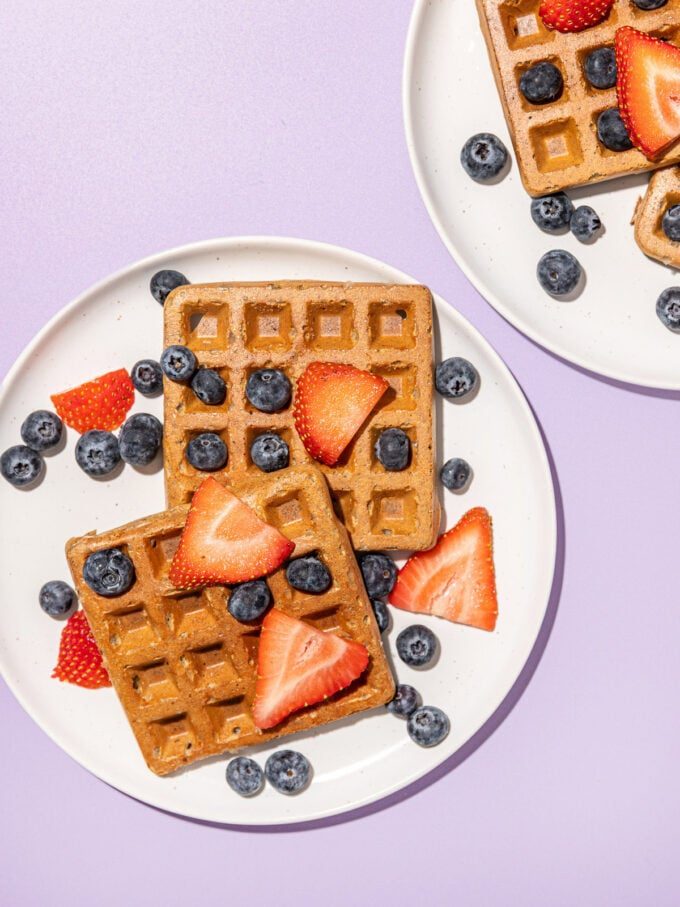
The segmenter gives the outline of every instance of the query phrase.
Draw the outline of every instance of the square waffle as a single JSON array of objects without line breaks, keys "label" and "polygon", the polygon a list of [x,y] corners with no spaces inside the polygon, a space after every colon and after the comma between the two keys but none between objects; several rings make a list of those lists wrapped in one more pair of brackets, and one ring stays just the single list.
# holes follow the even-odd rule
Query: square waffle
[{"label": "square waffle", "polygon": [[[230,455],[225,469],[212,475],[223,478],[264,475],[250,460],[250,446],[257,435],[270,429],[282,436],[289,446],[291,466],[312,462],[295,430],[291,406],[277,414],[262,413],[250,405],[244,392],[247,379],[254,370],[268,366],[285,371],[293,386],[309,362],[317,360],[347,363],[382,376],[392,385],[335,467],[320,466],[329,483],[334,502],[357,550],[426,549],[434,543],[439,526],[439,508],[435,493],[432,409],[432,298],[428,289],[420,286],[286,281],[271,283],[192,285],[178,288],[165,301],[165,345],[182,344],[194,350],[201,365],[217,368],[227,383],[227,400],[223,407],[206,406],[197,399],[191,388],[165,380],[165,429],[164,446],[166,489],[169,506],[188,502],[205,474],[193,469],[184,455],[190,438],[204,431],[216,432],[224,439]],[[375,456],[374,445],[379,432],[388,427],[402,428],[411,439],[411,463],[403,472],[387,471]]]},{"label": "square waffle", "polygon": [[[578,33],[563,34],[546,29],[538,13],[541,0],[476,0],[480,20],[522,179],[527,191],[534,196],[680,163],[680,144],[656,161],[651,161],[635,149],[622,152],[610,151],[598,141],[596,125],[599,114],[606,109],[617,107],[616,89],[598,90],[587,82],[583,68],[585,58],[590,51],[603,46],[613,46],[616,29],[627,25],[675,43],[680,39],[680,0],[671,0],[662,8],[652,11],[639,10],[630,0],[618,0],[604,23]],[[556,102],[535,106],[527,101],[519,90],[520,77],[527,68],[541,61],[548,61],[560,68],[564,81],[564,92]]]},{"label": "square waffle", "polygon": [[[150,770],[162,775],[206,757],[318,727],[336,719],[382,705],[394,695],[394,685],[372,611],[346,531],[334,514],[326,483],[317,468],[305,465],[231,485],[234,491],[262,517],[296,543],[295,556],[316,552],[332,572],[333,584],[326,593],[311,596],[292,589],[282,567],[266,579],[273,597],[273,606],[320,629],[349,637],[365,645],[370,653],[369,670],[351,686],[322,703],[297,712],[272,729],[263,732],[255,727],[251,713],[255,687],[259,623],[241,624],[227,612],[230,590],[220,585],[189,593],[178,592],[169,582],[168,570],[190,507],[184,505],[101,534],[91,534],[69,541],[66,551],[78,594],[114,685]],[[127,593],[114,599],[97,596],[82,578],[83,563],[91,552],[112,547],[122,548],[134,562],[137,580]]]},{"label": "square waffle", "polygon": [[652,176],[645,196],[639,200],[633,218],[636,242],[645,254],[669,266],[680,268],[680,243],[671,241],[662,230],[662,218],[669,207],[680,203],[680,168],[673,167],[659,171]]}]

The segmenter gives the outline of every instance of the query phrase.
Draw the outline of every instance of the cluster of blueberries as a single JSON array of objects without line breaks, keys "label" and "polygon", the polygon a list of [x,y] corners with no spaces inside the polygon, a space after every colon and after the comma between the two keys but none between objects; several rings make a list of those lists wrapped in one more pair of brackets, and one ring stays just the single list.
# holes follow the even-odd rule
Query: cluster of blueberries
[{"label": "cluster of blueberries", "polygon": [[34,484],[42,477],[45,467],[43,454],[53,450],[60,444],[63,433],[63,422],[55,413],[45,410],[39,410],[29,414],[22,424],[20,431],[23,444],[13,446],[4,451],[0,457],[0,472],[5,479],[16,487],[21,488]]}]

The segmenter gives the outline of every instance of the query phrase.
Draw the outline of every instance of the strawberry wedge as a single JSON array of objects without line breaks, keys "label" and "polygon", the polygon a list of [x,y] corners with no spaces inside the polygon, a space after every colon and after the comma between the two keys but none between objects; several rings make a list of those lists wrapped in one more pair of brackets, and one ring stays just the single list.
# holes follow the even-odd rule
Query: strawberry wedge
[{"label": "strawberry wedge", "polygon": [[454,622],[489,631],[494,630],[498,612],[493,555],[492,524],[488,512],[483,508],[476,508],[467,512],[453,528],[441,536],[435,546],[428,551],[413,555],[399,572],[395,586],[388,599],[390,604],[407,611],[438,616]]},{"label": "strawberry wedge", "polygon": [[263,621],[259,644],[256,688],[253,715],[256,726],[262,730],[274,727],[290,714],[307,706],[317,703],[346,688],[366,670],[369,658],[367,649],[361,644],[315,628],[276,609],[272,609]]},{"label": "strawberry wedge", "polygon": [[169,577],[172,584],[180,589],[190,589],[205,585],[240,583],[266,575],[279,567],[291,554],[295,545],[272,526],[263,521],[254,511],[231,491],[210,476],[204,480],[193,497],[189,514],[176,552],[172,562]]},{"label": "strawberry wedge", "polygon": [[69,426],[81,433],[94,429],[111,430],[121,425],[134,402],[134,387],[129,374],[124,368],[110,372],[70,390],[52,395],[51,399],[60,418]]},{"label": "strawberry wedge", "polygon": [[608,15],[614,4],[614,0],[543,0],[539,8],[539,14],[545,26],[563,33],[576,33],[592,27],[603,21]]}]

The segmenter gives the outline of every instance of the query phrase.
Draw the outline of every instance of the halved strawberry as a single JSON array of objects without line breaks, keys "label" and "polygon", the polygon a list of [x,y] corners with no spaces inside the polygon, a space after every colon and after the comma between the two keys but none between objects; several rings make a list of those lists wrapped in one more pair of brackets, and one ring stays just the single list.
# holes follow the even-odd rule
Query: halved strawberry
[{"label": "halved strawberry", "polygon": [[625,27],[617,30],[615,43],[617,66],[617,93],[620,113],[633,144],[649,158],[655,158],[669,148],[680,136],[680,48],[629,27]]},{"label": "halved strawberry", "polygon": [[361,644],[315,628],[276,609],[272,609],[263,621],[259,644],[256,688],[253,715],[256,726],[263,730],[275,726],[290,714],[306,706],[318,703],[348,686],[366,670],[369,658],[367,649]]},{"label": "halved strawberry", "polygon": [[65,392],[52,395],[51,399],[58,414],[65,423],[79,432],[83,433],[92,429],[111,430],[121,425],[134,401],[134,387],[129,374],[124,368],[106,374]]},{"label": "halved strawberry", "polygon": [[284,536],[275,528],[265,522],[230,490],[210,476],[202,482],[194,495],[187,520],[171,565],[169,579],[177,588],[190,589],[203,585],[239,583],[263,576],[278,568],[294,550],[295,544]]},{"label": "halved strawberry", "polygon": [[298,380],[295,391],[294,412],[295,426],[306,449],[313,458],[329,466],[335,465],[343,452],[360,428],[380,398],[390,385],[381,377],[346,364],[322,362],[311,362]]},{"label": "halved strawberry", "polygon": [[52,674],[53,678],[90,689],[112,686],[107,670],[103,663],[101,653],[96,643],[84,611],[79,610],[70,617],[62,630],[57,664]]},{"label": "halved strawberry", "polygon": [[414,554],[399,572],[395,586],[388,599],[390,603],[401,609],[417,613],[431,614],[459,623],[490,631],[495,628],[498,610],[496,591],[491,518],[485,508],[476,508],[467,512],[453,528],[441,536],[433,548],[425,552]]},{"label": "halved strawberry", "polygon": [[547,28],[556,30],[564,33],[579,32],[596,25],[603,21],[609,13],[615,0],[543,0],[539,10],[539,14]]}]

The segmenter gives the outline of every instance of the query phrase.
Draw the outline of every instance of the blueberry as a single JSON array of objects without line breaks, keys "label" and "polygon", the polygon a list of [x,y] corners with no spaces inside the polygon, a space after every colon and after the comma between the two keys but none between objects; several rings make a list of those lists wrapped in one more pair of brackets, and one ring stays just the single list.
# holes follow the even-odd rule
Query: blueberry
[{"label": "blueberry", "polygon": [[396,566],[390,557],[381,553],[370,553],[359,556],[359,564],[367,591],[371,598],[383,598],[391,592],[396,582],[397,572]]},{"label": "blueberry", "polygon": [[267,473],[279,470],[288,466],[289,462],[289,449],[287,443],[277,434],[273,432],[265,432],[254,439],[250,449],[251,458],[255,466]]},{"label": "blueberry", "polygon": [[480,182],[488,181],[498,176],[505,166],[508,159],[507,149],[498,137],[489,133],[480,133],[471,137],[462,148],[460,158],[463,167],[471,178]]},{"label": "blueberry", "polygon": [[281,410],[289,404],[291,397],[291,388],[290,381],[284,373],[277,369],[261,369],[254,372],[249,376],[246,386],[246,395],[250,403],[257,409],[264,412],[271,413]]},{"label": "blueberry", "polygon": [[[162,436],[162,427],[159,421],[149,414],[137,414],[126,421],[123,425],[119,435],[119,448],[121,458],[127,463],[134,466],[145,466],[151,463],[158,453]],[[144,419],[153,421],[145,422]]]},{"label": "blueberry", "polygon": [[120,461],[121,457],[118,439],[110,431],[96,430],[89,430],[81,436],[76,444],[75,453],[76,462],[86,474],[95,477],[105,476],[112,472]]},{"label": "blueberry", "polygon": [[251,797],[258,793],[264,787],[264,774],[259,765],[251,758],[240,756],[229,761],[226,770],[226,780],[229,786],[239,795],[245,797]]},{"label": "blueberry", "polygon": [[89,555],[85,561],[83,569],[83,577],[88,586],[97,594],[109,598],[120,596],[127,592],[132,586],[135,581],[136,575],[134,566],[130,558],[120,549],[115,548],[100,550]]},{"label": "blueberry", "polygon": [[156,437],[160,445],[163,435],[163,425],[157,417],[147,413],[136,413],[129,417],[124,426],[138,430],[142,430],[152,432]]},{"label": "blueberry", "polygon": [[0,471],[5,479],[16,487],[23,487],[37,480],[44,470],[44,462],[40,454],[27,446],[18,445],[6,449],[0,458]]},{"label": "blueberry", "polygon": [[162,371],[159,363],[151,359],[144,359],[137,362],[133,367],[130,374],[134,386],[142,395],[150,397],[158,395],[162,390]]},{"label": "blueberry", "polygon": [[571,220],[570,227],[572,234],[581,242],[587,242],[593,239],[601,229],[602,225],[601,219],[591,206],[582,205],[575,210]]},{"label": "blueberry", "polygon": [[675,333],[680,333],[680,287],[672,287],[663,291],[657,300],[656,309],[658,317],[667,328]]},{"label": "blueberry", "polygon": [[186,455],[188,462],[197,470],[208,472],[220,470],[226,465],[228,457],[227,446],[219,435],[211,432],[206,432],[200,434],[192,439],[187,446]]},{"label": "blueberry", "polygon": [[297,590],[309,593],[319,594],[325,592],[330,586],[332,582],[331,574],[325,564],[316,556],[309,555],[291,560],[286,569],[286,577],[290,585]]},{"label": "blueberry", "polygon": [[402,430],[397,428],[390,428],[381,432],[375,444],[375,454],[380,463],[389,471],[401,471],[409,465],[411,449],[409,436]]},{"label": "blueberry", "polygon": [[399,684],[396,689],[394,698],[386,704],[386,709],[392,714],[405,718],[412,714],[418,706],[419,702],[419,694],[415,688],[407,684]]},{"label": "blueberry", "polygon": [[555,65],[544,60],[532,66],[522,74],[519,85],[521,92],[528,101],[534,104],[545,104],[555,101],[561,96],[564,84],[561,72]]},{"label": "blueberry", "polygon": [[161,356],[160,364],[164,374],[170,380],[179,383],[188,383],[191,379],[196,371],[197,367],[197,359],[193,352],[185,346],[177,345],[173,345],[164,350]]},{"label": "blueberry", "polygon": [[371,600],[371,604],[379,631],[383,633],[388,629],[390,620],[388,609],[385,603],[382,599],[374,598]]},{"label": "blueberry", "polygon": [[191,380],[191,386],[197,398],[206,405],[221,405],[226,400],[226,383],[217,371],[209,368],[199,368],[195,373]]},{"label": "blueberry", "polygon": [[636,6],[641,10],[646,11],[655,10],[665,6],[668,0],[633,0]]},{"label": "blueberry", "polygon": [[63,428],[63,424],[60,418],[51,411],[39,410],[31,413],[24,421],[20,431],[22,439],[26,445],[36,451],[43,451],[55,447],[61,440]]},{"label": "blueberry", "polygon": [[435,371],[435,384],[438,392],[449,399],[460,399],[467,396],[475,390],[479,381],[479,376],[473,365],[462,357],[451,357],[438,364]]},{"label": "blueberry", "polygon": [[584,70],[586,78],[593,87],[604,90],[615,87],[617,80],[617,66],[615,53],[613,47],[600,47],[587,54],[584,63]]},{"label": "blueberry", "polygon": [[300,753],[290,750],[281,750],[270,755],[266,761],[265,768],[266,777],[270,784],[279,792],[289,795],[296,794],[306,787],[310,779],[311,773],[311,767],[309,761]]},{"label": "blueberry", "polygon": [[459,458],[451,458],[442,467],[440,471],[440,479],[443,485],[448,489],[452,491],[461,491],[468,485],[471,475],[471,468],[466,460]]},{"label": "blueberry", "polygon": [[150,290],[154,298],[162,305],[165,303],[167,297],[171,291],[180,286],[188,285],[191,282],[182,274],[176,270],[167,269],[159,271],[152,276],[150,283]]},{"label": "blueberry", "polygon": [[[662,228],[664,233],[668,239],[674,242],[680,242],[680,205],[676,204],[667,209],[662,218]],[[26,438],[24,438],[27,444]]]},{"label": "blueberry", "polygon": [[71,586],[62,581],[49,581],[42,586],[39,593],[39,602],[43,611],[52,617],[59,618],[66,616],[72,609],[76,601],[75,593]]},{"label": "blueberry", "polygon": [[437,648],[437,639],[430,629],[422,625],[411,625],[400,632],[396,641],[397,654],[408,665],[414,667],[421,667],[427,665],[434,658]]},{"label": "blueberry", "polygon": [[429,747],[439,744],[448,734],[450,729],[450,721],[444,712],[438,708],[431,706],[422,706],[414,711],[409,717],[407,723],[407,730],[412,740],[420,746]]},{"label": "blueberry", "polygon": [[237,621],[246,622],[256,620],[262,616],[271,603],[271,594],[265,580],[260,579],[241,583],[234,587],[231,593],[228,604],[228,611]]},{"label": "blueberry", "polygon": [[601,142],[607,149],[618,152],[631,149],[633,145],[623,121],[620,115],[618,108],[611,108],[602,112],[599,116],[597,122],[597,131],[598,137]]},{"label": "blueberry", "polygon": [[537,276],[541,285],[546,292],[554,296],[560,296],[567,295],[575,289],[581,277],[582,269],[576,258],[570,253],[563,250],[553,250],[543,255],[537,266]]},{"label": "blueberry", "polygon": [[532,220],[543,232],[550,233],[565,232],[569,225],[574,211],[572,202],[564,192],[554,194],[532,199],[530,207]]}]

